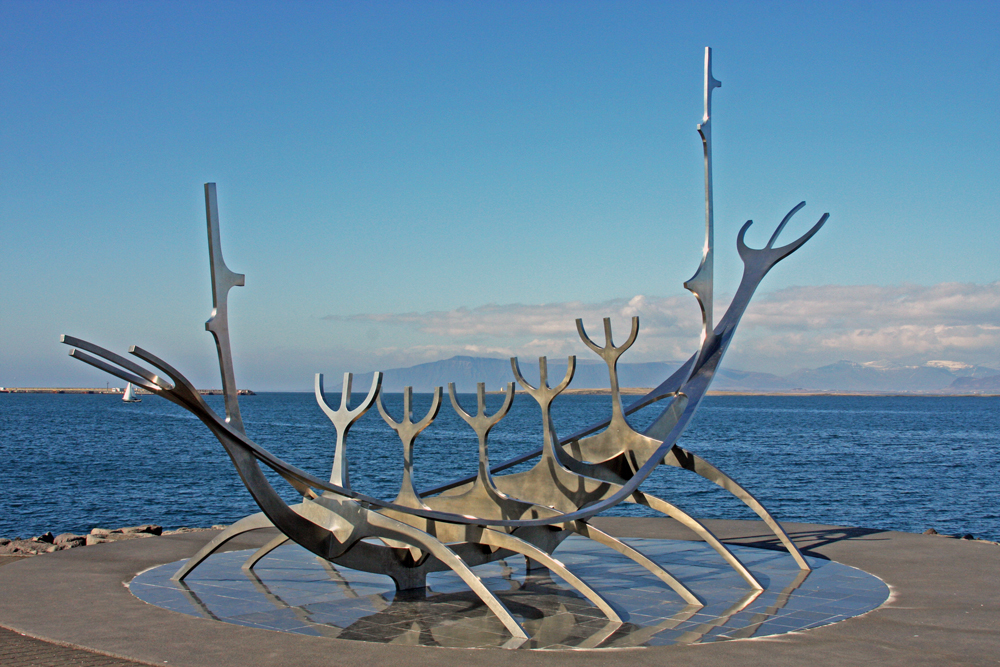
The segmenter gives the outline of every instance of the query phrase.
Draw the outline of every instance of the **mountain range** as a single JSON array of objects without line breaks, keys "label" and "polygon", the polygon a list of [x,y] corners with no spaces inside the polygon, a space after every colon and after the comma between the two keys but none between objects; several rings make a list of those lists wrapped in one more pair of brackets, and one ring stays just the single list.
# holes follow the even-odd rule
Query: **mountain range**
[{"label": "mountain range", "polygon": [[[841,361],[815,369],[800,369],[782,377],[775,374],[720,368],[711,389],[719,391],[779,393],[814,392],[904,393],[1000,393],[1000,370],[950,361],[929,361],[921,365],[909,366],[883,362],[862,363]],[[484,382],[488,391],[498,391],[514,378],[509,360],[489,357],[456,356],[449,359],[384,371],[383,387],[388,392],[398,392],[408,385],[418,392],[428,392],[439,386],[445,387],[453,381],[459,393],[475,391],[476,383]],[[619,384],[623,387],[655,387],[679,367],[681,362],[618,363]],[[601,361],[578,361],[571,389],[607,389],[609,385],[607,366]],[[566,371],[566,362],[551,361],[548,365],[548,383],[553,387],[562,380]],[[522,374],[529,383],[536,384],[539,377],[538,363],[520,363]]]}]

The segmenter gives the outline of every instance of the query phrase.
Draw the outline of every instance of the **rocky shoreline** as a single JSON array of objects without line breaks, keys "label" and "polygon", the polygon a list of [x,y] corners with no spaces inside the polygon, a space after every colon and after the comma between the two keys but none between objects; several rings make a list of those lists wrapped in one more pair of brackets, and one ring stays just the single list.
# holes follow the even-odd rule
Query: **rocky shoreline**
[{"label": "rocky shoreline", "polygon": [[0,538],[0,556],[28,557],[79,547],[118,541],[182,533],[195,532],[225,528],[226,526],[218,525],[207,528],[193,528],[183,527],[173,530],[164,531],[161,526],[153,524],[140,525],[111,529],[95,528],[88,534],[63,533],[55,536],[50,532],[27,539],[16,537],[12,539]]},{"label": "rocky shoreline", "polygon": [[[0,538],[0,557],[27,557],[79,547],[117,541],[147,538],[156,536],[224,529],[226,525],[215,525],[208,528],[195,528],[183,527],[172,530],[164,531],[161,526],[153,524],[140,525],[111,529],[95,528],[88,534],[63,533],[58,535],[47,532],[42,535],[26,539],[18,537],[12,539]],[[998,542],[975,538],[972,534],[958,535],[941,534],[932,528],[924,531],[923,535],[934,535],[946,538],[978,541],[1000,546]]]}]

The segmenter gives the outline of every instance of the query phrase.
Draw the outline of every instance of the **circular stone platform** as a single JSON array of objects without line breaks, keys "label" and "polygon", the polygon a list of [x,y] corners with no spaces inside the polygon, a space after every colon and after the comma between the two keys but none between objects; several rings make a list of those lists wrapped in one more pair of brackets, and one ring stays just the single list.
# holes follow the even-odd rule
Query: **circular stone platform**
[{"label": "circular stone platform", "polygon": [[572,536],[559,547],[555,556],[607,600],[625,622],[611,622],[590,602],[545,569],[526,571],[524,557],[514,557],[476,567],[474,571],[520,621],[531,639],[524,642],[512,638],[501,623],[459,577],[450,571],[430,574],[426,590],[397,592],[390,578],[334,566],[295,545],[282,546],[247,572],[240,569],[253,550],[213,555],[182,582],[169,580],[184,561],[162,565],[140,574],[128,584],[132,593],[145,602],[184,614],[250,627],[321,637],[395,644],[460,648],[607,649],[701,643],[777,635],[839,622],[879,607],[889,596],[889,588],[878,578],[854,568],[820,558],[808,558],[812,571],[802,571],[787,553],[735,546],[732,550],[762,584],[765,590],[752,589],[711,547],[697,542],[627,537],[627,543],[662,566],[705,601],[704,607],[688,606],[662,581],[629,559],[584,537]]},{"label": "circular stone platform", "polygon": [[[172,611],[141,601],[126,588],[140,572],[151,578],[160,566],[174,563],[194,553],[213,533],[198,533],[107,544],[44,555],[0,568],[0,625],[45,640],[155,664],[213,667],[371,665],[455,667],[486,658],[493,665],[542,665],[584,667],[625,659],[635,666],[672,664],[856,665],[870,662],[882,665],[1000,664],[1000,548],[989,543],[881,531],[786,523],[786,529],[818,567],[782,601],[781,592],[795,583],[767,573],[772,563],[792,562],[786,553],[774,550],[775,539],[757,522],[708,521],[708,526],[731,545],[757,548],[738,551],[768,590],[731,614],[714,611],[714,620],[689,618],[649,636],[675,641],[671,645],[625,648],[610,654],[601,650],[469,650],[409,645],[452,635],[421,626],[420,614],[380,625],[396,628],[382,637],[396,643],[372,641],[380,624],[371,620],[394,608],[402,610],[415,602],[359,585],[354,591],[369,604],[392,597],[391,604],[343,626],[324,619],[317,624],[340,637],[316,636],[233,624]],[[767,624],[794,617],[815,583],[831,574],[856,572],[850,568],[865,570],[886,583],[892,593],[882,605],[867,614],[809,629],[758,637]],[[508,559],[509,574],[497,563],[497,585],[507,587],[513,600],[529,600],[519,612],[531,627],[531,611],[545,599],[566,605],[566,613],[547,629],[540,620],[533,634],[553,638],[548,646],[581,646],[600,629],[584,637],[572,629],[588,623],[606,626],[592,607],[557,583],[525,581],[521,563]],[[693,556],[704,547],[698,542],[671,545],[660,540],[683,540],[690,535],[669,519],[597,519],[594,524],[618,536],[651,540],[634,542],[644,548],[659,546]],[[300,611],[317,613],[310,600],[294,600],[293,585],[274,591],[275,581],[259,570],[262,601],[303,629]],[[625,604],[632,630],[613,629],[604,642],[637,638],[668,619]],[[639,599],[671,605],[676,597],[655,579],[647,581],[661,596],[650,595],[628,584],[628,577],[648,575],[617,571],[619,561],[603,574]],[[227,577],[249,591],[256,582],[239,571],[242,554],[221,557],[237,566]],[[233,550],[244,550],[264,544],[273,533],[263,531],[234,541]],[[206,593],[197,593],[211,614],[234,611]],[[314,559],[304,558],[327,585],[345,591]],[[465,594],[436,581],[432,596],[460,596]],[[699,594],[710,581],[677,571]],[[298,558],[292,550],[277,554],[276,570],[284,567],[280,560]],[[365,629],[364,641],[345,640],[352,629]],[[752,607],[766,595],[770,597],[767,606]],[[561,549],[556,553],[569,563],[571,555]],[[132,588],[151,582],[139,576]],[[752,629],[754,639],[737,639]],[[666,564],[667,552],[654,556]],[[814,616],[803,626],[823,621]],[[569,566],[583,575],[579,563]],[[586,576],[595,585],[601,577]]]}]

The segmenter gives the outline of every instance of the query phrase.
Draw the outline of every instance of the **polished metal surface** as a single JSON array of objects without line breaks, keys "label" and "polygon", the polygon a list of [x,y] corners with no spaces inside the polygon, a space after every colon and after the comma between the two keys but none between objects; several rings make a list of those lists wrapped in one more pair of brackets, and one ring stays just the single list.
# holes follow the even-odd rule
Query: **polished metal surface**
[{"label": "polished metal surface", "polygon": [[226,421],[239,431],[245,432],[238,402],[238,391],[232,359],[228,320],[228,292],[232,287],[245,285],[245,275],[232,272],[227,266],[222,254],[216,187],[216,183],[206,183],[204,187],[208,230],[211,278],[213,299],[213,311],[205,326],[207,331],[212,333],[216,343],[221,372],[227,417]]},{"label": "polished metal surface", "polygon": [[[648,646],[698,644],[780,635],[838,622],[876,608],[890,593],[881,579],[833,561],[810,558],[816,570],[805,573],[780,552],[740,547],[736,550],[767,583],[765,590],[745,590],[733,572],[711,558],[711,551],[697,543],[670,540],[626,538],[627,542],[693,580],[707,605],[698,608],[659,594],[657,583],[645,570],[614,554],[609,556],[588,540],[568,538],[559,549],[565,565],[593,582],[597,591],[619,610],[625,622],[612,624],[573,590],[546,570],[528,570],[520,558],[506,558],[478,568],[484,583],[524,619],[523,625],[531,638],[520,649],[600,648],[613,649]],[[386,578],[333,565],[291,545],[273,553],[252,572],[241,572],[240,565],[248,551],[220,554],[180,586],[168,580],[173,563],[144,572],[129,583],[131,592],[148,603],[180,613],[269,630],[338,639],[418,646],[496,648],[509,641],[502,625],[481,607],[458,578],[446,571],[431,575],[421,595],[396,590]]]},{"label": "polished metal surface", "polygon": [[[206,328],[215,338],[225,399],[225,419],[216,414],[184,376],[161,359],[135,346],[128,351],[146,366],[80,339],[64,336],[73,357],[167,399],[194,414],[217,437],[261,510],[220,533],[171,577],[181,583],[225,543],[244,532],[275,526],[281,534],[246,558],[242,568],[249,573],[285,542],[293,541],[333,567],[389,576],[398,590],[426,590],[429,575],[449,570],[481,601],[508,635],[508,649],[525,643],[533,634],[472,568],[519,555],[530,573],[542,568],[558,577],[602,615],[602,626],[586,640],[597,646],[609,639],[624,622],[619,606],[552,554],[571,536],[586,539],[598,553],[615,551],[670,588],[690,611],[705,606],[706,600],[654,557],[591,526],[588,519],[623,502],[640,503],[678,521],[706,542],[708,557],[731,569],[747,592],[729,616],[754,600],[765,587],[735,552],[673,502],[644,493],[639,487],[661,463],[689,470],[729,491],[755,511],[783,543],[803,574],[811,567],[780,526],[752,494],[707,461],[677,444],[705,395],[757,286],[772,267],[806,243],[826,222],[828,214],[796,241],[774,249],[777,237],[804,201],[786,215],[762,250],[751,249],[743,242],[750,221],[739,232],[736,244],[745,269],[736,295],[717,325],[713,315],[714,247],[711,136],[711,94],[721,84],[712,76],[711,49],[705,49],[705,113],[699,128],[703,143],[705,164],[706,238],[699,270],[685,285],[698,299],[704,320],[699,350],[656,389],[625,407],[622,402],[616,363],[639,337],[639,317],[634,317],[625,343],[614,345],[610,318],[604,318],[604,345],[592,341],[580,319],[575,322],[582,342],[607,364],[611,393],[610,417],[561,439],[551,413],[553,401],[569,386],[576,370],[576,357],[569,357],[564,378],[550,388],[546,357],[540,357],[537,387],[523,376],[516,358],[511,359],[513,377],[540,408],[541,447],[499,464],[490,463],[488,435],[509,411],[515,396],[514,382],[507,385],[502,406],[493,415],[486,414],[485,385],[478,384],[475,415],[462,407],[453,384],[448,387],[452,407],[474,432],[479,452],[476,474],[420,493],[413,482],[415,439],[432,425],[442,405],[443,391],[438,387],[427,415],[414,422],[411,387],[403,393],[403,416],[398,420],[388,413],[381,399],[382,373],[375,372],[365,400],[350,409],[353,375],[345,372],[339,408],[335,410],[326,402],[322,374],[315,375],[316,402],[335,427],[336,440],[329,482],[292,466],[254,443],[247,435],[241,417],[229,336],[228,291],[245,283],[244,276],[230,271],[223,260],[215,184],[205,184],[213,306]],[[399,495],[391,502],[355,492],[350,485],[348,442],[350,428],[374,406],[402,443],[402,477]],[[288,505],[263,474],[261,464],[274,471],[302,496],[301,503]],[[631,427],[627,416],[658,401],[665,401],[651,425],[642,434]],[[514,465],[534,460],[533,466],[520,472],[501,474]]]},{"label": "polished metal surface", "polygon": [[702,260],[694,276],[685,283],[684,287],[695,295],[702,309],[703,325],[701,340],[703,345],[713,329],[714,271],[714,211],[712,170],[711,99],[714,88],[721,87],[721,82],[715,79],[712,73],[712,52],[710,47],[705,48],[704,83],[704,116],[697,128],[703,143],[705,179],[706,233]]}]

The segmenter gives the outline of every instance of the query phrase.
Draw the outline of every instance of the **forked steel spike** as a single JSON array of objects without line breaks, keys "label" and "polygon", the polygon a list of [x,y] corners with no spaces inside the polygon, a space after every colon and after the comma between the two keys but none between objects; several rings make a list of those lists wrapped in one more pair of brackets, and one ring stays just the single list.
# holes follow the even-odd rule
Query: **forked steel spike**
[{"label": "forked steel spike", "polygon": [[619,357],[635,343],[639,329],[639,317],[634,315],[631,319],[631,329],[629,337],[623,345],[617,347],[613,344],[611,318],[607,317],[603,318],[605,338],[605,346],[599,346],[589,337],[585,330],[582,319],[579,318],[575,320],[578,333],[585,345],[608,363],[616,362]]},{"label": "forked steel spike", "polygon": [[429,426],[436,417],[440,409],[443,392],[442,387],[436,387],[433,394],[432,404],[427,414],[423,419],[416,423],[412,422],[412,387],[408,386],[404,388],[404,414],[400,421],[396,422],[386,410],[382,401],[381,392],[376,399],[376,404],[380,413],[387,424],[403,438],[412,441],[418,434]]},{"label": "forked steel spike", "polygon": [[349,474],[349,464],[347,456],[346,439],[351,426],[373,406],[380,390],[383,374],[375,371],[369,392],[365,399],[353,411],[348,407],[351,395],[352,373],[344,373],[340,407],[336,410],[331,409],[325,399],[323,380],[323,374],[316,373],[314,392],[319,406],[335,426],[337,437],[334,461],[330,479],[331,483],[350,489]]},{"label": "forked steel spike", "polygon": [[616,347],[613,342],[612,334],[611,319],[606,317],[603,321],[605,336],[605,344],[602,348],[592,341],[585,331],[582,319],[576,319],[577,331],[585,345],[601,357],[607,365],[609,370],[609,378],[612,400],[612,424],[618,424],[625,421],[624,410],[621,400],[619,381],[617,371],[617,363],[620,356],[632,346],[637,338],[639,327],[639,317],[634,315],[631,319],[631,329],[629,337],[624,344]]},{"label": "forked steel spike", "polygon": [[534,398],[540,407],[542,414],[543,442],[542,449],[542,460],[554,460],[562,466],[569,466],[573,464],[555,444],[559,442],[551,417],[551,403],[570,383],[575,373],[576,365],[576,356],[571,354],[568,358],[566,373],[562,381],[555,387],[548,387],[547,357],[539,357],[540,384],[537,388],[526,381],[522,374],[516,357],[511,358],[512,371],[517,380],[528,394]]},{"label": "forked steel spike", "polygon": [[448,387],[450,400],[455,411],[466,423],[470,425],[478,437],[479,455],[478,481],[483,484],[495,489],[490,473],[488,442],[488,435],[491,429],[508,413],[513,402],[515,390],[513,381],[507,384],[504,402],[497,412],[490,416],[485,414],[485,383],[479,382],[477,386],[477,414],[474,418],[462,408],[457,397],[454,383],[449,383]]},{"label": "forked steel spike", "polygon": [[789,211],[775,230],[763,249],[754,249],[747,246],[745,242],[745,234],[752,224],[752,220],[748,220],[739,231],[737,238],[737,247],[739,255],[744,262],[746,271],[752,271],[762,277],[776,264],[799,248],[817,233],[829,218],[829,213],[824,213],[816,224],[808,231],[794,241],[779,248],[772,247],[781,232],[794,214],[804,207],[806,202],[802,201]]},{"label": "forked steel spike", "polygon": [[768,241],[765,247],[767,249],[773,248],[774,243],[784,228],[795,213],[803,207],[805,206],[806,202],[802,201],[787,213],[775,230]]},{"label": "forked steel spike", "polygon": [[520,370],[518,360],[515,356],[510,358],[513,373],[516,379],[526,392],[537,400],[541,397],[547,397],[548,403],[569,385],[575,373],[576,363],[576,356],[572,355],[568,357],[567,370],[563,380],[555,387],[549,387],[548,380],[547,357],[539,357],[540,382],[538,387],[532,386],[523,376]]},{"label": "forked steel spike", "polygon": [[423,507],[423,503],[412,481],[413,457],[413,445],[416,437],[433,422],[440,410],[443,392],[441,387],[436,387],[434,392],[431,406],[426,416],[420,421],[415,424],[412,420],[412,387],[408,386],[404,388],[404,409],[402,418],[398,423],[391,417],[383,405],[381,391],[376,395],[375,403],[384,421],[398,434],[403,446],[404,466],[400,490],[395,503],[399,505]]},{"label": "forked steel spike", "polygon": [[[618,486],[612,482],[603,492],[599,491],[592,496],[579,492],[586,476],[601,479],[602,466],[578,466],[579,462],[568,456],[546,463],[547,451],[543,443],[542,458],[531,471],[496,478],[503,492],[568,510],[592,502]],[[613,419],[607,430],[578,444],[585,444],[594,451],[606,450],[607,458],[618,453],[627,453],[635,469],[637,452],[645,453],[638,460],[644,460],[660,443],[636,433],[622,417],[618,420]],[[738,559],[701,524],[674,506],[653,498],[658,504],[655,509],[681,522],[707,541],[752,587],[760,589],[761,585]],[[599,536],[591,527],[590,532],[581,531],[579,525],[584,522],[576,522],[574,530],[611,547],[625,554],[651,571],[669,585],[690,604],[702,604],[697,597],[674,577],[638,552],[629,551],[625,546],[609,536]],[[539,491],[556,489],[571,492],[564,497],[560,494],[546,496],[543,501],[538,497]],[[630,498],[634,503],[644,496],[639,491]],[[676,407],[682,412],[687,400],[681,400]],[[555,455],[566,453],[562,446],[554,450]],[[601,445],[604,440],[613,441],[614,447]],[[573,499],[569,497],[573,489],[577,490]],[[560,505],[563,501],[570,501],[570,506]]]},{"label": "forked steel spike", "polygon": [[513,401],[515,390],[513,382],[507,383],[504,402],[497,412],[491,416],[485,415],[485,383],[481,382],[477,383],[477,414],[474,418],[461,407],[456,394],[455,385],[452,381],[448,386],[451,403],[457,414],[472,427],[477,434],[483,437],[508,413]]}]

